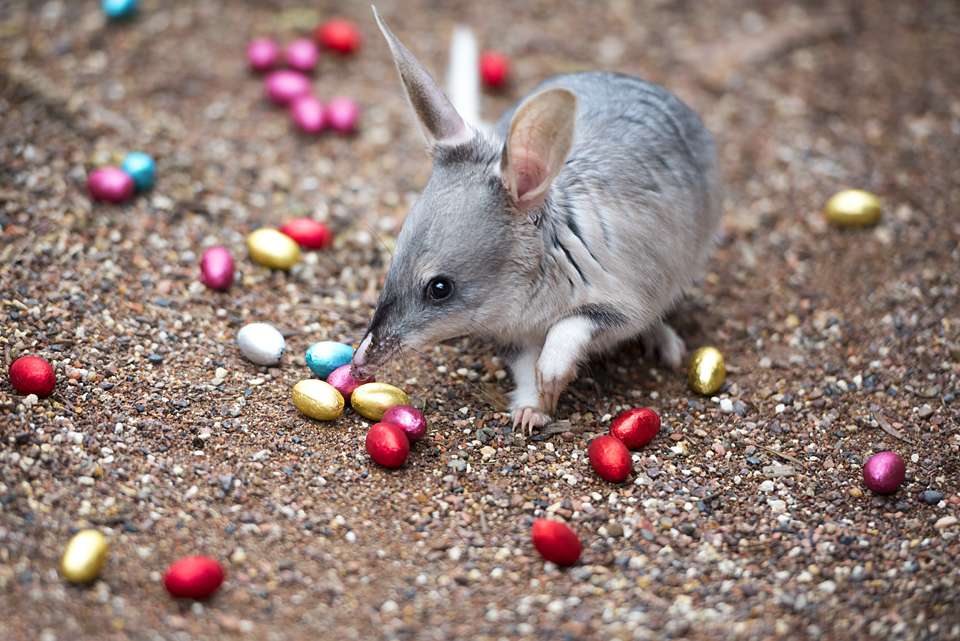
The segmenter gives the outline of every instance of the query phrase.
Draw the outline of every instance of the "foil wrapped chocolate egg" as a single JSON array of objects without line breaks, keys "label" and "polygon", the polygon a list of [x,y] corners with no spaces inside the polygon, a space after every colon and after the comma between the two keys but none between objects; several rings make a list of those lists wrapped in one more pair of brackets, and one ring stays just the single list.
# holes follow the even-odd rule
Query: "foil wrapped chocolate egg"
[{"label": "foil wrapped chocolate egg", "polygon": [[345,364],[336,368],[327,376],[326,381],[340,392],[346,398],[350,398],[354,390],[361,385],[375,381],[373,376],[361,379],[357,379],[353,377],[350,364]]},{"label": "foil wrapped chocolate egg", "polygon": [[201,259],[201,280],[208,288],[220,291],[225,291],[232,285],[234,278],[234,263],[229,250],[222,246],[214,246],[205,250]]},{"label": "foil wrapped chocolate egg", "polygon": [[421,411],[409,405],[397,405],[390,408],[383,414],[381,421],[397,425],[402,428],[410,441],[414,442],[419,440],[426,434],[427,426],[425,418]]},{"label": "foil wrapped chocolate egg", "polygon": [[534,546],[544,559],[562,567],[571,566],[579,560],[582,550],[582,546],[578,536],[568,525],[559,521],[541,518],[534,521],[531,532],[531,539]]},{"label": "foil wrapped chocolate egg", "polygon": [[92,582],[99,576],[106,562],[109,550],[107,539],[100,531],[92,529],[86,529],[80,531],[71,538],[67,545],[61,558],[60,569],[62,576],[69,582],[79,584]]},{"label": "foil wrapped chocolate egg", "polygon": [[296,98],[291,104],[290,109],[290,113],[294,123],[302,132],[309,134],[316,134],[322,132],[326,127],[326,117],[325,108],[321,101],[312,95],[307,95]]},{"label": "foil wrapped chocolate egg", "polygon": [[87,185],[89,193],[95,200],[115,204],[124,203],[132,197],[135,191],[135,184],[133,178],[118,167],[108,166],[96,169],[88,176]]},{"label": "foil wrapped chocolate egg", "polygon": [[156,180],[156,164],[152,157],[145,153],[138,151],[127,153],[121,165],[121,169],[131,177],[137,190],[143,191],[151,189],[154,185]]},{"label": "foil wrapped chocolate egg", "polygon": [[350,54],[357,50],[361,42],[361,37],[359,31],[353,22],[343,19],[331,19],[316,28],[314,37],[321,45],[330,50],[343,54]]},{"label": "foil wrapped chocolate egg", "polygon": [[247,245],[250,257],[254,262],[272,269],[288,270],[300,260],[300,249],[296,242],[288,236],[273,228],[260,228],[248,235],[247,240]]},{"label": "foil wrapped chocolate egg", "polygon": [[11,365],[8,372],[10,384],[20,393],[25,395],[34,394],[40,397],[47,397],[54,391],[56,383],[56,377],[54,369],[50,362],[40,356],[32,355],[18,357]]},{"label": "foil wrapped chocolate egg", "polygon": [[702,395],[711,395],[720,390],[726,380],[726,372],[722,353],[714,347],[706,346],[698,349],[691,355],[688,372],[688,382],[691,389],[695,392]]},{"label": "foil wrapped chocolate egg", "polygon": [[225,577],[222,566],[215,560],[209,557],[201,556],[194,556],[181,558],[169,566],[163,578],[163,583],[169,594],[176,598],[187,598],[197,600],[207,599],[217,591],[223,582]]},{"label": "foil wrapped chocolate egg", "polygon": [[356,102],[349,98],[341,96],[330,100],[326,107],[325,114],[325,118],[328,125],[337,132],[344,133],[352,133],[356,128],[360,113],[360,109]]},{"label": "foil wrapped chocolate egg", "polygon": [[276,104],[283,106],[289,105],[294,100],[311,92],[311,84],[309,78],[301,72],[290,70],[279,70],[270,73],[264,80],[267,97]]},{"label": "foil wrapped chocolate egg", "polygon": [[305,353],[305,361],[309,369],[319,378],[326,378],[336,369],[351,362],[354,351],[352,346],[334,341],[321,341],[311,345]]},{"label": "foil wrapped chocolate egg", "polygon": [[630,453],[624,443],[614,436],[605,435],[595,438],[588,447],[588,457],[592,467],[602,479],[615,483],[621,483],[629,476],[632,470],[632,462]]},{"label": "foil wrapped chocolate egg", "polygon": [[898,489],[905,479],[905,464],[902,458],[896,453],[892,451],[883,451],[871,456],[864,465],[863,472],[864,482],[870,490],[878,494],[892,494]]},{"label": "foil wrapped chocolate egg", "polygon": [[308,417],[316,420],[327,421],[335,420],[342,415],[345,403],[343,395],[334,387],[325,381],[313,379],[299,381],[292,389],[292,401],[294,405],[300,412]]},{"label": "foil wrapped chocolate egg", "polygon": [[401,467],[407,459],[410,447],[408,438],[402,428],[394,424],[380,422],[372,425],[366,436],[365,443],[366,451],[377,464],[390,469],[395,469]]},{"label": "foil wrapped chocolate egg", "polygon": [[882,211],[881,202],[877,196],[867,191],[856,189],[850,189],[839,192],[829,199],[825,207],[824,214],[829,223],[841,227],[862,227],[876,224],[880,219]]},{"label": "foil wrapped chocolate egg", "polygon": [[661,425],[660,417],[651,408],[635,408],[623,412],[614,419],[611,425],[610,434],[622,441],[629,450],[635,450],[647,445],[657,434]]},{"label": "foil wrapped chocolate egg", "polygon": [[270,324],[257,322],[245,325],[237,334],[237,343],[244,356],[253,363],[264,366],[272,366],[279,363],[285,348],[285,340],[282,334]]},{"label": "foil wrapped chocolate egg", "polygon": [[370,420],[380,421],[387,410],[397,405],[409,405],[410,401],[406,393],[392,385],[380,382],[372,382],[361,385],[354,390],[351,396],[351,405],[358,413]]},{"label": "foil wrapped chocolate egg", "polygon": [[108,18],[116,20],[120,20],[128,18],[134,15],[138,10],[139,4],[139,0],[101,0],[101,8]]},{"label": "foil wrapped chocolate egg", "polygon": [[298,38],[287,45],[284,54],[287,65],[292,69],[303,72],[308,73],[313,71],[317,64],[319,59],[319,51],[316,44],[311,40],[307,38]]},{"label": "foil wrapped chocolate egg", "polygon": [[247,57],[250,67],[255,71],[261,72],[270,70],[276,65],[280,57],[280,49],[276,42],[268,38],[258,38],[253,40],[248,44],[247,51]]},{"label": "foil wrapped chocolate egg", "polygon": [[323,249],[331,243],[333,234],[324,223],[311,218],[301,217],[289,221],[280,228],[281,232],[291,237],[304,249]]},{"label": "foil wrapped chocolate egg", "polygon": [[510,62],[508,57],[501,53],[494,51],[485,51],[480,57],[479,65],[481,80],[486,87],[493,89],[498,89],[503,87],[507,82],[509,78]]}]

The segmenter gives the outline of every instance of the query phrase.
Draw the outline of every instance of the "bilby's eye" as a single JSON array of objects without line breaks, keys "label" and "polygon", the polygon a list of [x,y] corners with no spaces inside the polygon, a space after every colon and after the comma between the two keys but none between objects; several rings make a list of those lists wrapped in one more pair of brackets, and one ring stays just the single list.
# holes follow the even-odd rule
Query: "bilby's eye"
[{"label": "bilby's eye", "polygon": [[453,292],[453,283],[449,278],[442,276],[437,276],[430,280],[427,286],[426,291],[427,296],[432,300],[438,302],[447,299]]}]

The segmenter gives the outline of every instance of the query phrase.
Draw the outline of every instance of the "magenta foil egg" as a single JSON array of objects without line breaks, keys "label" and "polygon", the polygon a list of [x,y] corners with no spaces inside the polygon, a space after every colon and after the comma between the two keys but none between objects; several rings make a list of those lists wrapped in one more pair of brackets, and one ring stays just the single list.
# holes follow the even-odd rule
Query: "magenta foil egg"
[{"label": "magenta foil egg", "polygon": [[254,70],[260,72],[268,71],[276,66],[280,56],[280,49],[276,42],[267,38],[257,38],[250,42],[247,49],[247,57],[250,67]]},{"label": "magenta foil egg", "polygon": [[323,104],[320,100],[311,95],[306,95],[295,99],[292,103],[290,108],[292,118],[296,126],[305,133],[313,134],[320,133],[326,126],[326,117]]},{"label": "magenta foil egg", "polygon": [[420,410],[408,405],[399,405],[389,408],[383,415],[381,422],[391,423],[397,425],[402,428],[411,442],[421,439],[426,433],[426,421],[424,416]]},{"label": "magenta foil egg", "polygon": [[305,38],[301,38],[291,42],[285,49],[285,57],[287,65],[293,69],[304,72],[312,72],[316,66],[319,58],[319,50],[316,44],[312,40]]},{"label": "magenta foil egg", "polygon": [[228,249],[222,246],[216,246],[206,249],[201,260],[201,281],[211,289],[223,291],[229,289],[234,279],[234,265],[232,257]]},{"label": "magenta foil egg", "polygon": [[338,367],[331,372],[327,377],[326,382],[338,390],[345,398],[349,399],[355,389],[363,384],[374,382],[374,377],[359,379],[354,378],[351,373],[351,366],[349,363]]},{"label": "magenta foil egg", "polygon": [[266,95],[275,103],[281,105],[288,105],[295,99],[310,93],[311,87],[309,79],[300,72],[288,70],[281,70],[270,73],[265,80]]},{"label": "magenta foil egg", "polygon": [[131,198],[135,189],[135,185],[131,176],[117,167],[108,166],[97,169],[88,176],[87,184],[90,195],[96,200],[117,204],[125,202]]},{"label": "magenta foil egg", "polygon": [[892,451],[882,451],[870,457],[865,464],[863,470],[864,481],[868,488],[878,494],[892,494],[898,489],[905,479],[905,464],[902,458],[896,453]]},{"label": "magenta foil egg", "polygon": [[329,102],[326,108],[326,116],[327,124],[338,132],[345,133],[349,133],[355,130],[360,115],[359,108],[356,102],[349,98],[345,97],[336,97]]}]

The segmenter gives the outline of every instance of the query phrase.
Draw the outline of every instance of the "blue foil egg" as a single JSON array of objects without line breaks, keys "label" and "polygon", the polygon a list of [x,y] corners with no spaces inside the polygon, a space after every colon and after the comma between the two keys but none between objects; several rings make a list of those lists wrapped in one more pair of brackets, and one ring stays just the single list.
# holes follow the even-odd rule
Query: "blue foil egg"
[{"label": "blue foil egg", "polygon": [[325,379],[334,369],[351,362],[354,350],[351,346],[333,341],[323,341],[311,345],[307,350],[305,358],[307,366],[318,378]]},{"label": "blue foil egg", "polygon": [[142,191],[147,190],[153,187],[155,180],[156,170],[155,163],[151,156],[143,152],[135,151],[127,154],[122,163],[122,170],[132,178],[138,190]]},{"label": "blue foil egg", "polygon": [[115,19],[125,18],[134,14],[138,8],[139,0],[102,0],[101,4],[103,12],[109,17]]}]

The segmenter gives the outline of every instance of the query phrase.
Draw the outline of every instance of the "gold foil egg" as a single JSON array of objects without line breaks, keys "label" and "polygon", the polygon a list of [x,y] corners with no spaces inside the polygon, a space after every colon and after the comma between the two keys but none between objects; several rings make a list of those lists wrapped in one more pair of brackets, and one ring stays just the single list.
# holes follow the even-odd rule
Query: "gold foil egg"
[{"label": "gold foil egg", "polygon": [[367,419],[379,421],[389,408],[399,405],[409,405],[410,401],[406,393],[394,386],[380,382],[372,382],[361,385],[354,390],[351,396],[351,405],[356,411]]},{"label": "gold foil egg", "polygon": [[881,216],[881,202],[877,196],[869,192],[857,189],[851,189],[839,192],[829,199],[825,208],[825,216],[830,223],[843,227],[861,227],[876,224]]},{"label": "gold foil egg", "polygon": [[273,228],[260,228],[248,235],[247,240],[247,246],[251,259],[258,264],[274,269],[288,270],[300,260],[300,247],[292,238]]},{"label": "gold foil egg", "polygon": [[690,361],[688,375],[688,382],[691,389],[695,392],[702,395],[711,395],[718,391],[723,385],[726,377],[726,372],[722,353],[714,347],[708,346],[700,348],[693,352]]},{"label": "gold foil egg", "polygon": [[79,584],[93,582],[99,575],[107,559],[109,547],[106,537],[99,530],[87,529],[80,531],[70,539],[65,549],[60,565],[61,573],[67,581]]},{"label": "gold foil egg", "polygon": [[292,402],[299,411],[310,418],[318,420],[328,421],[337,419],[342,415],[345,403],[344,398],[338,390],[326,382],[318,379],[306,379],[297,383],[292,390]]}]

